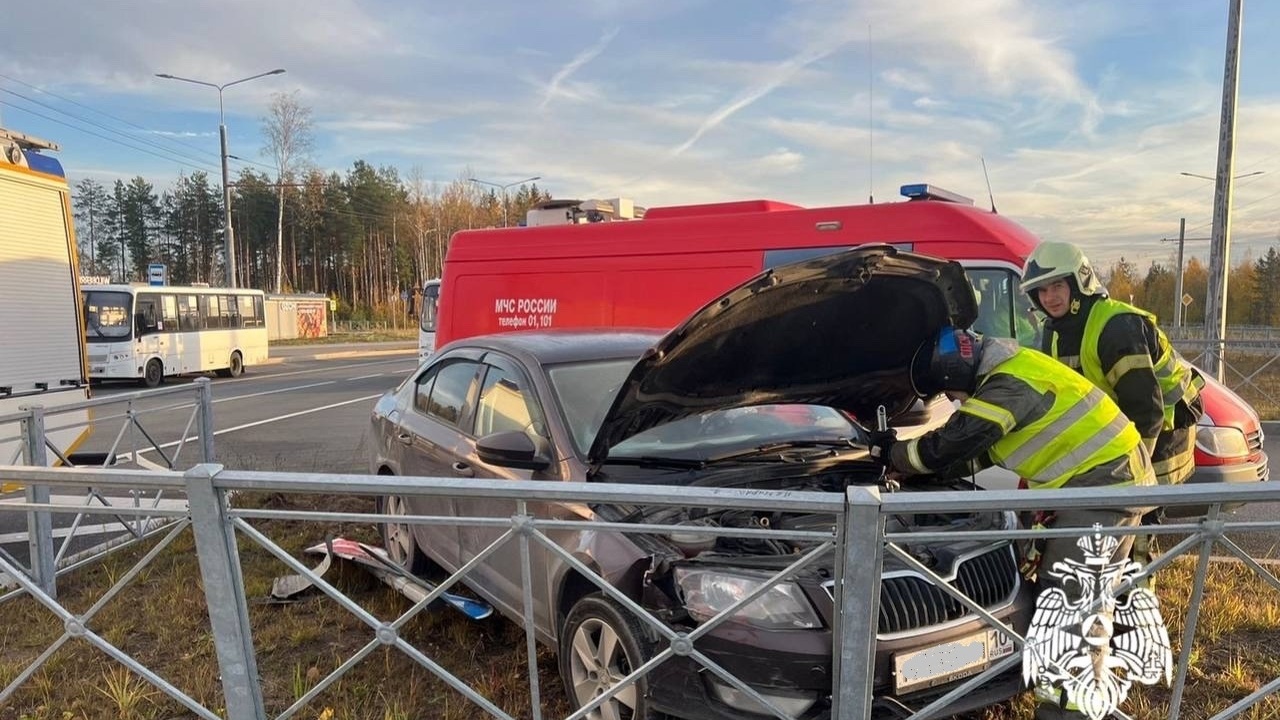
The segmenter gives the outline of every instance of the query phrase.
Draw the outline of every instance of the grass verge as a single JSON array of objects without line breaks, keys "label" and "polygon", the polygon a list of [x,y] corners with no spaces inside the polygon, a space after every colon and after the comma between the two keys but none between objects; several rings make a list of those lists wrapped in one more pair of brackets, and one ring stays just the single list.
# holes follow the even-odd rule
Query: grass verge
[{"label": "grass verge", "polygon": [[[194,546],[187,529],[87,624],[91,630],[202,704],[222,714],[224,702]],[[372,628],[328,596],[317,594],[287,605],[268,601],[272,578],[292,571],[243,534],[238,539],[259,672],[269,717],[282,713],[375,638]],[[1207,718],[1280,675],[1280,594],[1241,565],[1221,564],[1211,567],[1182,708],[1184,718]],[[191,712],[81,638],[64,645],[0,707],[0,720],[154,720],[191,717]],[[530,717],[523,629],[497,615],[485,621],[472,621],[445,607],[432,607],[405,623],[399,636],[516,718]],[[476,719],[489,715],[396,648],[374,646],[366,657],[293,716],[310,720],[406,720],[410,718]],[[63,624],[46,609],[25,596],[0,605],[0,689],[6,686],[63,633]],[[146,547],[122,552],[59,581],[60,600],[74,613],[83,613],[145,553]],[[365,524],[254,521],[253,525],[295,557],[314,563],[302,550],[330,535],[378,542],[377,529]],[[360,570],[339,564],[325,577],[360,607],[384,622],[392,622],[410,608],[410,602]],[[1191,592],[1194,563],[1185,557],[1157,576],[1157,588],[1177,658]],[[372,498],[264,495],[237,501],[267,508],[372,512]],[[564,717],[568,710],[553,654],[542,648],[537,660],[544,717]],[[1134,719],[1168,718],[1169,688],[1138,686],[1123,707]],[[969,716],[975,720],[1007,720],[1030,717],[1032,705],[1027,695]],[[1257,720],[1280,718],[1280,702],[1274,696],[1241,717]]]},{"label": "grass verge", "polygon": [[332,333],[322,337],[314,338],[298,338],[274,340],[270,342],[270,346],[303,346],[363,342],[418,341],[418,330],[414,327],[403,329],[386,329],[352,332],[346,332]]}]

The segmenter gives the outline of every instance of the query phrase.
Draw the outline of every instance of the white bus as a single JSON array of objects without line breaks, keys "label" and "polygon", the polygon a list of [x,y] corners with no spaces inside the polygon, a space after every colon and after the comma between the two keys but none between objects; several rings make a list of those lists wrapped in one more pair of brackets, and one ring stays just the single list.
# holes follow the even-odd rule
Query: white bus
[{"label": "white bus", "polygon": [[[5,333],[0,355],[0,416],[13,417],[25,407],[39,405],[47,410],[84,403],[89,397],[89,385],[85,375],[84,346],[80,331],[77,252],[68,186],[60,162],[43,152],[58,149],[56,144],[0,127],[0,326]],[[48,463],[58,464],[58,453],[68,457],[89,435],[89,410],[63,411],[46,419],[46,437],[56,450],[45,453]],[[23,463],[21,428],[18,422],[0,422],[0,465]],[[16,489],[0,482],[0,494]]]},{"label": "white bus", "polygon": [[429,357],[436,350],[436,332],[438,316],[441,279],[427,279],[423,285],[419,310],[419,331],[418,354],[420,362]]},{"label": "white bus", "polygon": [[224,377],[239,377],[247,367],[264,362],[268,356],[268,335],[264,311],[264,294],[261,290],[171,286],[85,285],[82,290],[90,379],[98,380],[131,379],[146,387],[157,387],[166,376],[213,371]]}]

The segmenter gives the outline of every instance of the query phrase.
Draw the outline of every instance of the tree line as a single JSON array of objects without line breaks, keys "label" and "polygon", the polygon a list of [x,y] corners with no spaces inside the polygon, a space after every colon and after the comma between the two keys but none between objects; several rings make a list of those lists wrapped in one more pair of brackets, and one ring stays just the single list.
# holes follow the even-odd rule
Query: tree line
[{"label": "tree line", "polygon": [[[501,226],[504,218],[503,195],[462,178],[443,184],[425,181],[418,169],[403,179],[395,167],[376,167],[359,159],[344,173],[319,171],[305,162],[310,143],[309,111],[290,94],[277,95],[263,124],[263,155],[274,161],[275,171],[242,170],[232,181],[232,221],[238,285],[274,292],[323,294],[337,299],[340,319],[379,319],[404,308],[398,299],[432,277],[439,277],[449,238],[458,230]],[[203,172],[180,175],[170,188],[160,191],[142,175],[107,186],[88,178],[77,183],[72,191],[82,275],[104,276],[118,282],[144,282],[149,263],[165,263],[169,284],[222,283],[224,262],[223,213],[220,181]],[[508,191],[506,213],[514,222],[536,203],[550,199],[550,194],[531,183]]]},{"label": "tree line", "polygon": [[[1280,326],[1280,252],[1273,246],[1259,258],[1245,256],[1230,269],[1227,299],[1227,324],[1233,325]],[[1136,264],[1122,257],[1106,272],[1108,292],[1113,298],[1129,302],[1156,314],[1163,324],[1171,325],[1174,317],[1174,304],[1181,301],[1176,291],[1176,263],[1151,262],[1144,275]],[[1208,289],[1209,273],[1205,264],[1193,256],[1183,268],[1183,294],[1192,300],[1183,306],[1183,325],[1204,326],[1205,301]]]}]

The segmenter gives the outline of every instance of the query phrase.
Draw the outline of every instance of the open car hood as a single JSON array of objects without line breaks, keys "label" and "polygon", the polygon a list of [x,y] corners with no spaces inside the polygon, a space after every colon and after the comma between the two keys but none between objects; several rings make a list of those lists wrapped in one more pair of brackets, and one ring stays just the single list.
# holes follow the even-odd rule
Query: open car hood
[{"label": "open car hood", "polygon": [[916,398],[909,379],[909,364],[918,346],[945,326],[968,327],[978,316],[972,289],[960,264],[877,244],[770,269],[713,300],[664,337],[639,360],[620,389],[588,453],[593,465],[604,461],[611,447],[647,429],[692,415],[744,406],[780,403],[823,405],[846,411],[868,425],[874,423],[877,406],[884,405],[891,417],[907,410]]}]

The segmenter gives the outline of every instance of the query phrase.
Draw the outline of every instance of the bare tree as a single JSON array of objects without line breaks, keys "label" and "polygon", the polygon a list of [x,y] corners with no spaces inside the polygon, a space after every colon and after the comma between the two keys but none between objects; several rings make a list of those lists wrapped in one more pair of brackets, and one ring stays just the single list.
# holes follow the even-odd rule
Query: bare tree
[{"label": "bare tree", "polygon": [[282,274],[285,255],[283,251],[285,190],[295,164],[309,155],[313,140],[312,131],[311,109],[298,101],[297,91],[289,93],[274,93],[268,114],[263,120],[263,131],[266,141],[262,151],[264,155],[273,158],[277,171],[278,207],[275,279],[274,292],[281,292],[283,287]]}]

